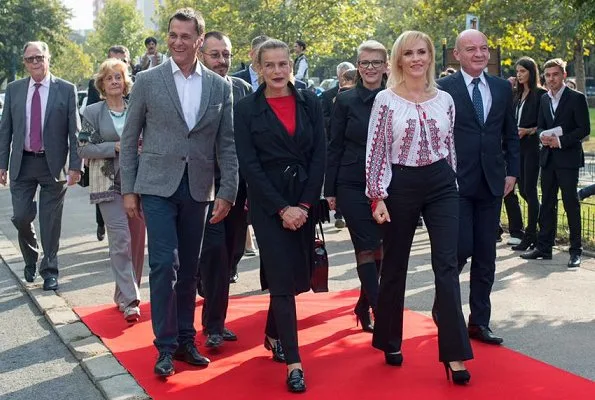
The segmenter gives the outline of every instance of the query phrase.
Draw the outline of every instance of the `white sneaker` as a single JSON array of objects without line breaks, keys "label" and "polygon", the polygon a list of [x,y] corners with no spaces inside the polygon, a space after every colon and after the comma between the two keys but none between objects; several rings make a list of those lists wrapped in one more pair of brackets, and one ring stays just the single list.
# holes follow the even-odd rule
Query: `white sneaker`
[{"label": "white sneaker", "polygon": [[507,245],[517,245],[521,243],[522,241],[522,239],[514,237],[510,237],[507,242]]},{"label": "white sneaker", "polygon": [[139,307],[135,306],[126,306],[124,310],[123,314],[126,321],[130,323],[139,321],[140,316],[140,311]]}]

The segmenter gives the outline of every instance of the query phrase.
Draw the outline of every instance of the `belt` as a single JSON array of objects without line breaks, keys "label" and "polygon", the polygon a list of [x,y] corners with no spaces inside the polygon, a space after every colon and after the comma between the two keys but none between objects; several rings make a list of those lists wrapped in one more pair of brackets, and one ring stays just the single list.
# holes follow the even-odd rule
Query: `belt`
[{"label": "belt", "polygon": [[45,151],[35,152],[34,152],[23,150],[23,156],[40,158],[43,157],[45,157]]}]

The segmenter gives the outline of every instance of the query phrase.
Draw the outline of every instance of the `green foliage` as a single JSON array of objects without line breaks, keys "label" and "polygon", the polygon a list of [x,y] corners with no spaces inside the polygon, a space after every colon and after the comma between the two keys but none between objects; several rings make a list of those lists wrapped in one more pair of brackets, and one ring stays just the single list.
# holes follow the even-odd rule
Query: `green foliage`
[{"label": "green foliage", "polygon": [[28,41],[41,40],[47,42],[53,57],[59,57],[62,53],[65,45],[68,41],[68,35],[70,31],[66,23],[71,15],[68,9],[64,7],[59,0],[1,0],[0,8],[0,82],[11,76],[14,68],[17,75],[21,75],[24,68],[22,62],[22,51],[24,44]]},{"label": "green foliage", "polygon": [[77,85],[84,84],[93,75],[93,65],[91,56],[83,52],[82,46],[71,41],[69,41],[64,44],[63,51],[59,54],[53,57],[51,67],[52,73]]},{"label": "green foliage", "polygon": [[89,34],[85,48],[93,56],[95,63],[100,63],[106,58],[108,49],[114,45],[121,45],[126,46],[129,50],[133,61],[144,53],[144,38],[150,34],[145,30],[143,17],[136,11],[136,2],[133,0],[107,0],[104,7],[98,16],[94,24],[95,31]]},{"label": "green foliage", "polygon": [[158,21],[161,32],[166,32],[169,18],[176,9],[186,6],[192,7],[200,11],[205,19],[207,30],[220,30],[230,36],[236,57],[235,62],[249,62],[248,55],[251,39],[258,35],[264,34],[287,42],[291,47],[296,39],[303,39],[308,45],[307,51],[311,72],[318,66],[325,66],[325,60],[341,57],[354,59],[356,47],[364,40],[373,37],[376,24],[380,19],[380,8],[374,6],[375,0],[340,0],[329,2],[314,0],[289,1],[285,0],[231,0],[224,2],[217,0],[165,0],[163,5],[158,10]]}]

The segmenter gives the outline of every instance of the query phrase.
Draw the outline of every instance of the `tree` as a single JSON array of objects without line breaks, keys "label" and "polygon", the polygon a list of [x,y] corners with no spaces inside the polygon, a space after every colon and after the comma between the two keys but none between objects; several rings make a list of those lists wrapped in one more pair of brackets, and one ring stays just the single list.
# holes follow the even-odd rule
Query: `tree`
[{"label": "tree", "polygon": [[93,73],[93,65],[91,56],[83,52],[82,46],[73,42],[67,42],[64,47],[62,52],[52,58],[51,69],[52,73],[77,85],[83,84],[90,78]]},{"label": "tree", "polygon": [[200,11],[205,20],[207,30],[219,30],[229,35],[236,55],[236,61],[248,61],[250,42],[253,37],[263,34],[282,40],[291,46],[297,38],[303,40],[308,44],[307,52],[311,71],[315,70],[317,65],[323,65],[327,59],[352,59],[359,44],[373,35],[381,10],[375,6],[377,0],[340,0],[329,2],[314,0],[231,0],[224,2],[213,0],[166,0],[159,9],[157,19],[161,32],[166,32],[169,18],[176,9],[187,6],[192,7]]},{"label": "tree", "polygon": [[94,24],[95,31],[89,34],[85,48],[94,58],[94,62],[100,62],[104,60],[110,47],[114,45],[122,45],[127,47],[133,60],[144,53],[144,40],[148,33],[144,27],[144,21],[141,15],[137,12],[135,0],[107,0],[104,7],[98,16]]},{"label": "tree", "polygon": [[0,5],[0,55],[0,82],[7,78],[11,80],[22,73],[24,67],[21,60],[23,46],[28,41],[41,40],[47,42],[53,56],[59,56],[62,51],[63,45],[68,42],[68,35],[70,31],[66,23],[71,17],[70,11],[58,0],[1,0]]}]

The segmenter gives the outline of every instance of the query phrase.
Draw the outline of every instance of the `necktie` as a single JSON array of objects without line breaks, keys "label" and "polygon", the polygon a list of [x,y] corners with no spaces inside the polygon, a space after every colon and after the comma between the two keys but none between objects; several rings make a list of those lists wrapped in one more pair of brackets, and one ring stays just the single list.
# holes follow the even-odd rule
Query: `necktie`
[{"label": "necktie", "polygon": [[479,120],[482,125],[484,124],[484,112],[483,103],[481,95],[479,88],[480,78],[474,78],[471,83],[474,85],[472,93],[472,99],[475,111],[476,114]]},{"label": "necktie", "polygon": [[40,97],[39,88],[42,85],[39,83],[34,83],[35,89],[32,98],[31,106],[30,127],[30,145],[31,151],[36,152],[41,151],[42,145],[42,120],[41,101]]}]

